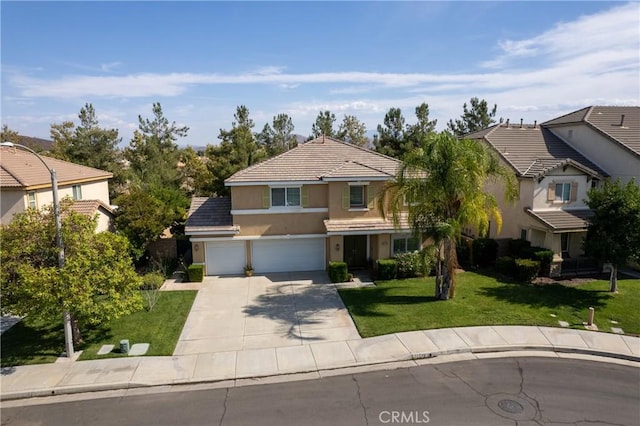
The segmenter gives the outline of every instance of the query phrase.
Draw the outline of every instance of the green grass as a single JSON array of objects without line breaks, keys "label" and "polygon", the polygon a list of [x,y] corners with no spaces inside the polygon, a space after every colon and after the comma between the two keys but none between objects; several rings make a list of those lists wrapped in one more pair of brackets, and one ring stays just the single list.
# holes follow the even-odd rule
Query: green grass
[{"label": "green grass", "polygon": [[[75,350],[83,350],[80,360],[127,356],[118,352],[120,339],[130,339],[130,344],[141,343],[151,343],[147,355],[171,355],[174,349],[197,291],[177,291],[175,292],[162,292],[157,304],[151,313],[145,309],[109,322],[98,328],[82,330],[85,343]],[[27,317],[7,331],[1,337],[1,361],[2,367],[31,364],[52,363],[64,350],[64,336],[62,324],[55,324]],[[115,351],[99,357],[96,352],[105,344],[115,344]]]},{"label": "green grass", "polygon": [[[340,290],[340,294],[362,336],[367,337],[405,331],[465,326],[490,325],[522,325],[559,326],[558,320],[567,321],[572,328],[582,328],[582,322],[586,320],[589,306],[595,307],[595,322],[600,331],[611,332],[611,326],[622,328],[626,334],[640,335],[640,280],[619,280],[619,293],[613,294],[608,292],[608,281],[598,280],[571,287],[559,284],[536,286],[502,282],[493,277],[469,272],[459,273],[455,298],[447,301],[441,301],[434,298],[434,277],[376,282],[376,287]],[[619,321],[617,325],[611,324],[610,320]]]}]

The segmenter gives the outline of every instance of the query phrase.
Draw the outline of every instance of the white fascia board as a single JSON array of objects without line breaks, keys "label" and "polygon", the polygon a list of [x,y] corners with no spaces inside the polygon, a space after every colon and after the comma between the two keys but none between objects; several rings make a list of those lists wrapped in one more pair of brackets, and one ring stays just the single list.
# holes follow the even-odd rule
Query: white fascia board
[{"label": "white fascia board", "polygon": [[281,208],[273,207],[268,209],[247,209],[231,210],[231,215],[252,215],[275,214],[289,214],[322,213],[327,213],[329,208]]},{"label": "white fascia board", "polygon": [[236,235],[240,232],[239,228],[238,230],[228,231],[230,230],[220,231],[208,231],[204,230],[196,231],[190,231],[185,230],[185,235],[195,236],[202,235]]},{"label": "white fascia board", "polygon": [[353,182],[354,185],[362,185],[371,181],[388,181],[394,178],[390,176],[388,177],[330,177],[323,177],[322,180],[326,182]]},{"label": "white fascia board", "polygon": [[326,185],[326,182],[321,181],[317,180],[311,181],[263,181],[241,182],[225,182],[225,186],[229,187],[234,186],[266,186],[283,187],[290,186],[315,185]]},{"label": "white fascia board", "polygon": [[190,241],[195,242],[204,242],[227,241],[235,241],[258,240],[272,240],[295,239],[320,238],[326,238],[329,234],[298,234],[292,235],[288,234],[286,235],[277,235],[255,236],[226,237],[214,237],[206,238],[208,237],[191,238]]}]

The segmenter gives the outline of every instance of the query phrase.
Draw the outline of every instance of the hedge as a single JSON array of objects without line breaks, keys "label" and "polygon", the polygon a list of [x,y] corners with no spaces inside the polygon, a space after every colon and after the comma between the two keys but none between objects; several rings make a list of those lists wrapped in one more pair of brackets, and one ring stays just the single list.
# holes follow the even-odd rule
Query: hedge
[{"label": "hedge", "polygon": [[530,241],[521,239],[511,239],[508,243],[509,256],[514,258],[523,257],[527,257],[522,255],[523,250],[528,250],[531,246]]},{"label": "hedge", "polygon": [[548,250],[544,250],[536,251],[534,254],[534,260],[540,261],[540,270],[539,274],[543,276],[548,276],[550,273],[552,261],[553,261],[554,253],[552,250]]},{"label": "hedge", "polygon": [[348,280],[348,272],[347,263],[339,261],[329,262],[329,276],[332,283],[336,283],[345,282]]},{"label": "hedge", "polygon": [[389,280],[397,278],[397,261],[394,259],[380,259],[376,261],[377,265],[377,270],[378,279],[383,280]]},{"label": "hedge", "polygon": [[515,271],[515,262],[514,258],[507,256],[501,256],[496,261],[496,268],[498,272],[504,275],[509,276],[513,276]]},{"label": "hedge", "polygon": [[532,280],[537,276],[540,269],[540,262],[538,261],[527,259],[515,259],[515,270],[516,278],[520,281],[527,283],[531,283]]},{"label": "hedge", "polygon": [[203,280],[204,272],[203,274],[204,269],[202,265],[191,264],[187,269],[188,278],[190,282],[202,282]]},{"label": "hedge", "polygon": [[484,267],[490,265],[494,263],[496,259],[498,244],[494,239],[486,238],[479,238],[472,241],[472,245],[473,261],[476,265]]}]

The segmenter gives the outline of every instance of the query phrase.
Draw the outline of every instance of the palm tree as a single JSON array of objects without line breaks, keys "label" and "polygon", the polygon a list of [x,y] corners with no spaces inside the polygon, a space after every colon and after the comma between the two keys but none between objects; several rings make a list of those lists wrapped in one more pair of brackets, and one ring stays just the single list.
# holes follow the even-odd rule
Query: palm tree
[{"label": "palm tree", "polygon": [[435,296],[439,299],[447,299],[454,296],[456,281],[455,270],[458,266],[455,247],[464,226],[475,226],[481,236],[486,232],[492,218],[499,232],[502,224],[501,213],[496,199],[491,193],[485,192],[485,185],[499,179],[504,183],[506,200],[513,200],[518,196],[514,174],[500,163],[497,157],[490,152],[486,146],[468,139],[459,139],[447,132],[432,134],[423,139],[420,146],[407,154],[394,180],[386,185],[379,200],[379,208],[385,218],[389,212],[396,227],[405,217],[415,233],[431,237],[436,248],[436,283]]}]

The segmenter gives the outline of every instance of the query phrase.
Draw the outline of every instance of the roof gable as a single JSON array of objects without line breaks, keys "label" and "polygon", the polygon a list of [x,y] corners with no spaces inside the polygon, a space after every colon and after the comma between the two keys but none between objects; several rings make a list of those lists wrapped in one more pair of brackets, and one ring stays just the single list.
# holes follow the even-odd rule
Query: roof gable
[{"label": "roof gable", "polygon": [[556,136],[548,129],[533,125],[517,125],[501,124],[493,127],[487,132],[479,133],[483,136],[472,137],[472,139],[484,140],[516,171],[517,175],[525,177],[539,177],[559,167],[570,164],[589,174],[604,176],[608,176],[608,174]]},{"label": "roof gable", "polygon": [[325,178],[358,178],[367,177],[392,178],[396,173],[401,163],[397,160],[367,149],[358,147],[330,137],[320,137],[300,145],[284,153],[238,172],[225,181],[227,185],[247,183],[305,181],[321,181]]},{"label": "roof gable", "polygon": [[[26,188],[37,186],[51,186],[51,175],[36,155],[19,149],[8,147],[0,147],[0,185],[3,187]],[[105,180],[112,177],[112,173],[41,155],[40,158],[52,169],[56,171],[59,186],[71,182]]]}]

